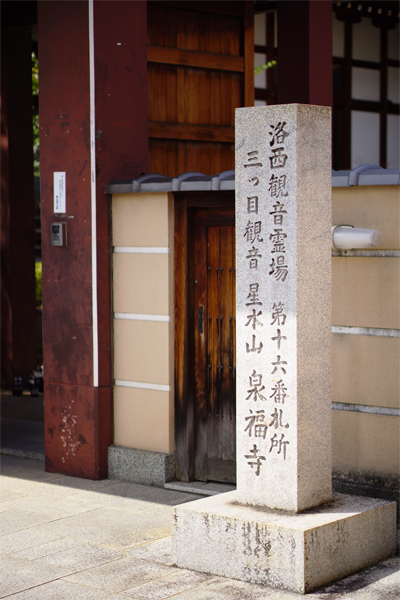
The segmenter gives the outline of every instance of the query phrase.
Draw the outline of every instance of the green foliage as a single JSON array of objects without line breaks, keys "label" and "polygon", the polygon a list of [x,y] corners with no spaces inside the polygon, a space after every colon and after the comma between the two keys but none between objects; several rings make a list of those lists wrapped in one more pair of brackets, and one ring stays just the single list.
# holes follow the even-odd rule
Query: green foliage
[{"label": "green foliage", "polygon": [[[34,112],[32,117],[33,135],[33,143],[34,165],[34,176],[39,178],[40,174],[40,154],[39,131],[39,115]],[[36,54],[32,51],[32,95],[38,97],[39,93],[39,84],[38,61]]]},{"label": "green foliage", "polygon": [[35,53],[33,51],[32,53],[32,94],[36,96],[38,96],[39,92],[39,84],[38,65],[38,59]]},{"label": "green foliage", "polygon": [[42,262],[35,262],[35,269],[36,291],[36,306],[38,307],[42,307]]},{"label": "green foliage", "polygon": [[254,73],[255,75],[260,74],[265,70],[275,67],[277,65],[277,61],[273,60],[271,60],[264,64],[254,67]]}]

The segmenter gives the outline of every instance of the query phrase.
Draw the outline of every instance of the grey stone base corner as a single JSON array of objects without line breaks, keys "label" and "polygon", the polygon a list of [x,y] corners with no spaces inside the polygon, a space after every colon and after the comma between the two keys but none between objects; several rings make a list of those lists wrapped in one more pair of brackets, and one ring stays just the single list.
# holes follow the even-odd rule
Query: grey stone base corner
[{"label": "grey stone base corner", "polygon": [[161,487],[166,483],[174,479],[175,475],[175,459],[174,454],[155,452],[118,446],[110,446],[108,450],[108,461],[109,477],[140,484]]},{"label": "grey stone base corner", "polygon": [[172,535],[174,558],[179,567],[304,594],[377,563],[395,553],[396,545],[395,502],[335,494],[332,503],[304,513],[297,514],[238,504],[236,491],[176,506],[174,510]]}]

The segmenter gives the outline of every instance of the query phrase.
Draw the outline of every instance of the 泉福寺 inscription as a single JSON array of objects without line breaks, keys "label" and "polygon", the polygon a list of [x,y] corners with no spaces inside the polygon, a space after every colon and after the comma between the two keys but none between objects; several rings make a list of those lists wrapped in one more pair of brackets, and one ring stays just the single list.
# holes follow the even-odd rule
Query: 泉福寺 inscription
[{"label": "\u6cc9\u798f\u5bfa inscription", "polygon": [[[330,434],[313,430],[311,411],[307,423],[304,418],[303,404],[311,407],[314,394],[320,398],[326,381],[325,390],[314,408],[320,415],[322,410],[330,424],[329,366],[325,351],[321,351],[321,339],[313,349],[306,337],[314,340],[313,312],[327,314],[329,303],[328,295],[310,297],[306,308],[307,281],[318,290],[330,290],[330,259],[325,248],[320,252],[318,240],[306,246],[303,238],[309,235],[310,224],[306,222],[306,214],[313,212],[317,196],[299,185],[299,171],[303,166],[306,172],[321,162],[320,144],[317,153],[300,123],[311,122],[306,107],[295,105],[236,110],[236,216],[237,308],[237,455],[238,495],[244,502],[291,510],[302,510],[301,504],[314,505],[313,499],[298,499],[303,476],[309,480],[315,477],[322,491],[316,493],[315,505],[330,497],[330,450],[322,454],[328,472],[322,484],[318,468],[307,470],[307,465],[299,461],[299,450],[306,446],[302,436],[309,435],[316,455],[317,442],[324,447],[330,443]],[[321,192],[325,197],[318,219],[318,230],[326,247],[330,228],[330,202],[325,201],[330,191],[330,182],[325,179],[321,183]],[[329,110],[317,108],[318,135],[326,136],[328,153],[330,119]],[[304,376],[299,377],[299,357],[305,367]],[[307,346],[309,355],[305,358],[299,344]],[[324,333],[328,353],[330,331]],[[305,277],[299,288],[299,276]],[[321,269],[322,262],[326,267],[326,274]],[[304,255],[299,256],[300,246]]]}]

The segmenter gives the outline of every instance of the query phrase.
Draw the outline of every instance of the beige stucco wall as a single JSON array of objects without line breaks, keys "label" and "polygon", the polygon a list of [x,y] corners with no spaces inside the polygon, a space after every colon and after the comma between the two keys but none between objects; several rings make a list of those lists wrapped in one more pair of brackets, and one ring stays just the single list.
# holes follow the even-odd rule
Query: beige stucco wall
[{"label": "beige stucco wall", "polygon": [[380,248],[391,249],[399,249],[400,241],[400,213],[399,186],[359,186],[349,187],[337,187],[332,189],[332,217],[333,225],[346,224],[361,228],[381,230],[382,236]]},{"label": "beige stucco wall", "polygon": [[113,196],[112,207],[114,345],[114,443],[118,446],[169,453],[173,453],[173,421],[174,387],[173,383],[174,347],[173,260],[173,198],[167,194],[118,194]]},{"label": "beige stucco wall", "polygon": [[[169,314],[169,298],[165,291],[169,286],[169,256],[152,254],[114,254],[113,259],[114,311],[124,313],[135,312],[141,314]],[[140,280],[141,285],[137,286]]]},{"label": "beige stucco wall", "polygon": [[[379,229],[381,233],[381,246],[362,256],[344,252],[332,258],[333,295],[332,300],[332,325],[345,328],[344,333],[333,333],[332,377],[333,391],[333,474],[371,480],[383,478],[391,482],[399,474],[399,417],[379,414],[383,409],[399,409],[400,391],[400,338],[393,337],[393,330],[400,330],[400,259],[392,254],[400,249],[400,199],[398,186],[358,186],[332,189],[333,225],[349,224],[361,228]],[[112,208],[113,238],[114,352],[114,407],[115,445],[162,452],[173,452],[174,410],[173,369],[174,365],[173,236],[173,196],[165,193],[114,195]],[[376,413],[355,412],[354,405]],[[380,256],[382,250],[389,250],[389,256]]]},{"label": "beige stucco wall", "polygon": [[[343,252],[332,258],[332,325],[344,328],[345,333],[333,333],[332,338],[333,345],[332,369],[333,407],[333,449],[333,471],[336,476],[373,482],[383,480],[391,484],[398,480],[400,469],[399,435],[400,431],[400,420],[399,416],[382,414],[387,409],[392,411],[400,408],[400,337],[392,337],[400,327],[400,258],[394,253],[400,249],[400,198],[398,186],[358,186],[333,188],[332,201],[333,225],[346,224],[361,228],[378,229],[381,234],[381,242],[378,248],[361,253]],[[357,404],[363,411],[372,410],[371,414],[342,409]]]},{"label": "beige stucco wall", "polygon": [[399,306],[397,301],[400,282],[399,259],[380,257],[371,258],[365,257],[334,257],[332,261],[332,301],[333,305],[332,318],[333,324],[338,325],[383,328],[391,329],[400,327]]},{"label": "beige stucco wall", "polygon": [[173,431],[173,408],[171,404],[170,392],[141,389],[133,389],[115,386],[114,391],[114,400],[115,444],[120,446],[168,453],[173,451],[171,435]]},{"label": "beige stucco wall", "polygon": [[337,402],[393,408],[399,408],[400,388],[399,366],[400,362],[400,339],[396,338],[361,335],[353,335],[333,334],[332,339],[333,344],[332,353],[332,369],[333,373],[332,390],[333,400]]},{"label": "beige stucco wall", "polygon": [[398,480],[399,468],[399,421],[397,417],[333,410],[333,431],[334,435],[333,452],[333,458],[334,472],[344,474],[355,480],[361,478],[369,483],[378,480],[386,480],[389,485],[393,485]]}]

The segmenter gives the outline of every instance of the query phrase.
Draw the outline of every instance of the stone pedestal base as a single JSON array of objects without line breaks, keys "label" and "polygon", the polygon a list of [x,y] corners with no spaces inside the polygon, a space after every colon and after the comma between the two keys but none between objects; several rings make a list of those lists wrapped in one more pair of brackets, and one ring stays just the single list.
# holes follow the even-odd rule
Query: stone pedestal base
[{"label": "stone pedestal base", "polygon": [[235,491],[177,506],[174,510],[173,545],[176,564],[181,567],[258,584],[305,593],[371,565],[392,555],[396,548],[396,504],[381,500],[336,494],[330,504],[301,514],[290,514],[263,508],[239,505]]}]

